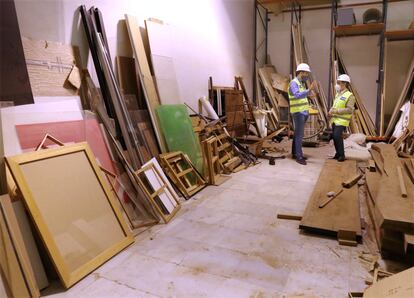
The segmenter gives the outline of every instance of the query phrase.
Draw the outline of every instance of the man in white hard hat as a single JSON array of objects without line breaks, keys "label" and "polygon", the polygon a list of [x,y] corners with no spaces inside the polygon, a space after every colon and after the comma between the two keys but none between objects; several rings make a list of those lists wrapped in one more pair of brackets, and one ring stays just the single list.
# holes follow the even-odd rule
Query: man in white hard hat
[{"label": "man in white hard hat", "polygon": [[333,130],[332,137],[333,138],[336,152],[334,158],[341,162],[345,160],[344,144],[343,139],[343,133],[347,127],[348,127],[354,111],[355,99],[353,93],[349,91],[349,85],[351,81],[350,76],[343,74],[338,77],[336,87],[335,85],[336,94],[334,102],[332,107],[329,112],[329,116],[332,117],[330,121]]},{"label": "man in white hard hat", "polygon": [[290,82],[288,91],[290,111],[291,112],[294,124],[294,135],[292,145],[292,156],[299,164],[306,165],[306,158],[303,154],[302,145],[304,133],[304,127],[309,115],[309,105],[308,96],[311,90],[316,88],[315,81],[311,84],[309,90],[306,85],[306,81],[309,79],[309,75],[311,71],[309,65],[305,63],[302,63],[297,66],[296,73],[296,77]]}]

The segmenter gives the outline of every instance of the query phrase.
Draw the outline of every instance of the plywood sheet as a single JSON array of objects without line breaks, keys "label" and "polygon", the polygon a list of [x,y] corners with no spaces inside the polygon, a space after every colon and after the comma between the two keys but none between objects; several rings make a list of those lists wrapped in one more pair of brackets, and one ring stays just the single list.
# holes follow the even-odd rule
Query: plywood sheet
[{"label": "plywood sheet", "polygon": [[151,120],[153,124],[158,143],[162,152],[167,152],[166,145],[165,141],[162,135],[159,122],[155,112],[156,108],[160,105],[160,102],[152,75],[149,66],[140,30],[139,25],[136,18],[130,15],[125,15],[128,32],[137,64],[138,74],[141,83],[144,89],[144,93],[147,103],[148,109],[150,113]]},{"label": "plywood sheet", "polygon": [[391,298],[414,297],[414,289],[413,285],[414,277],[414,268],[411,268],[391,276],[379,281],[368,288],[364,292],[363,298],[380,298],[384,297]]},{"label": "plywood sheet", "polygon": [[50,122],[74,120],[82,120],[83,116],[77,100],[70,100],[63,102],[51,102],[47,103],[17,106],[15,107],[4,108],[0,110],[1,132],[3,140],[4,154],[6,156],[14,155],[22,152],[16,131],[15,126],[21,124],[29,124]]},{"label": "plywood sheet", "polygon": [[22,200],[17,200],[12,203],[13,209],[18,222],[18,225],[21,232],[25,247],[26,247],[31,266],[33,270],[34,275],[38,288],[41,290],[47,287],[49,283],[44,266],[42,262],[38,248],[37,248],[32,229],[25,208],[24,208]]},{"label": "plywood sheet", "polygon": [[340,184],[356,174],[356,161],[348,160],[344,162],[340,163],[335,160],[327,160],[324,165],[309,201],[300,224],[300,228],[307,230],[325,233],[335,235],[340,230],[355,232],[357,236],[361,236],[361,226],[358,193],[358,189],[356,185],[349,189],[345,189],[333,200],[323,208],[319,208],[320,204],[327,199],[326,194],[330,191],[337,191],[342,188]]},{"label": "plywood sheet", "polygon": [[78,49],[77,47],[56,42],[41,40],[34,40],[26,37],[22,37],[23,48],[30,80],[32,90],[34,96],[58,96],[73,95],[77,94],[77,90],[80,86],[80,65]]},{"label": "plywood sheet", "polygon": [[[64,143],[77,143],[86,141],[88,143],[97,159],[99,164],[113,173],[115,173],[115,169],[99,125],[96,119],[85,119],[87,120],[55,122],[20,125],[15,125],[21,148],[26,151],[33,151],[47,133]],[[54,143],[46,141],[45,145],[48,146]]]},{"label": "plywood sheet", "polygon": [[[136,63],[134,58],[130,57],[116,56],[116,66],[119,84],[120,90],[123,96],[127,106],[128,110],[146,109],[146,103],[142,93],[143,92],[141,84],[137,79],[137,75],[135,67]],[[131,98],[132,100],[128,100]]]},{"label": "plywood sheet", "polygon": [[0,274],[5,280],[6,286],[11,293],[11,297],[39,297],[39,290],[37,287],[35,279],[29,260],[26,249],[13,209],[10,199],[8,195],[4,195],[0,197]]},{"label": "plywood sheet", "polygon": [[5,0],[0,2],[0,39],[1,43],[0,50],[0,59],[1,63],[0,72],[0,101],[12,102],[16,105],[33,104],[33,96],[31,88],[23,50],[17,16],[14,1],[12,0]]}]

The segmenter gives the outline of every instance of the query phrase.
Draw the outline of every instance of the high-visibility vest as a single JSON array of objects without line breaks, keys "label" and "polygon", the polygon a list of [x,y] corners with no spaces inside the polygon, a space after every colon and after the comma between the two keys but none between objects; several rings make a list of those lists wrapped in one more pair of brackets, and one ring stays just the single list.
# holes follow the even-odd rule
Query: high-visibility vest
[{"label": "high-visibility vest", "polygon": [[[346,108],[348,100],[352,94],[349,90],[348,90],[343,93],[337,93],[334,101],[333,108],[338,109]],[[345,113],[347,114],[334,115],[331,120],[331,122],[335,123],[336,125],[345,126],[349,126],[349,123],[352,117],[352,113]]]},{"label": "high-visibility vest", "polygon": [[289,85],[288,93],[290,105],[290,111],[291,113],[295,113],[305,111],[309,111],[309,105],[308,98],[306,97],[298,99],[294,97],[295,96],[291,93],[290,84],[295,81],[298,86],[300,92],[306,91],[306,88],[303,83],[302,83],[295,77],[291,82]]}]

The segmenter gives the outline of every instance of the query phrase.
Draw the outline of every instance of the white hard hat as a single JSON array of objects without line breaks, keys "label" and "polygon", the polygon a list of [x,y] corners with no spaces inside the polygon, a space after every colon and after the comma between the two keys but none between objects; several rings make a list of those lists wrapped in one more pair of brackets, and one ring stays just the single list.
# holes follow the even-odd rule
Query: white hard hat
[{"label": "white hard hat", "polygon": [[350,77],[346,74],[342,74],[341,76],[340,74],[337,80],[338,81],[346,82],[350,83],[351,81]]},{"label": "white hard hat", "polygon": [[309,65],[305,63],[300,63],[297,67],[296,72],[301,71],[311,72]]}]

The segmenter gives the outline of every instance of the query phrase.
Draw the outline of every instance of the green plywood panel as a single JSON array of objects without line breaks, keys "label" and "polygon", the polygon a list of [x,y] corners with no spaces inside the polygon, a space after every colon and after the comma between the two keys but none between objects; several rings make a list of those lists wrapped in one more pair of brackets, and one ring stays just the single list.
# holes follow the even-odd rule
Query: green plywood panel
[{"label": "green plywood panel", "polygon": [[200,143],[197,135],[194,133],[191,121],[187,109],[185,105],[177,104],[179,105],[161,105],[156,109],[162,132],[166,141],[169,152],[181,151],[186,154],[200,173],[203,173],[203,160]]}]

